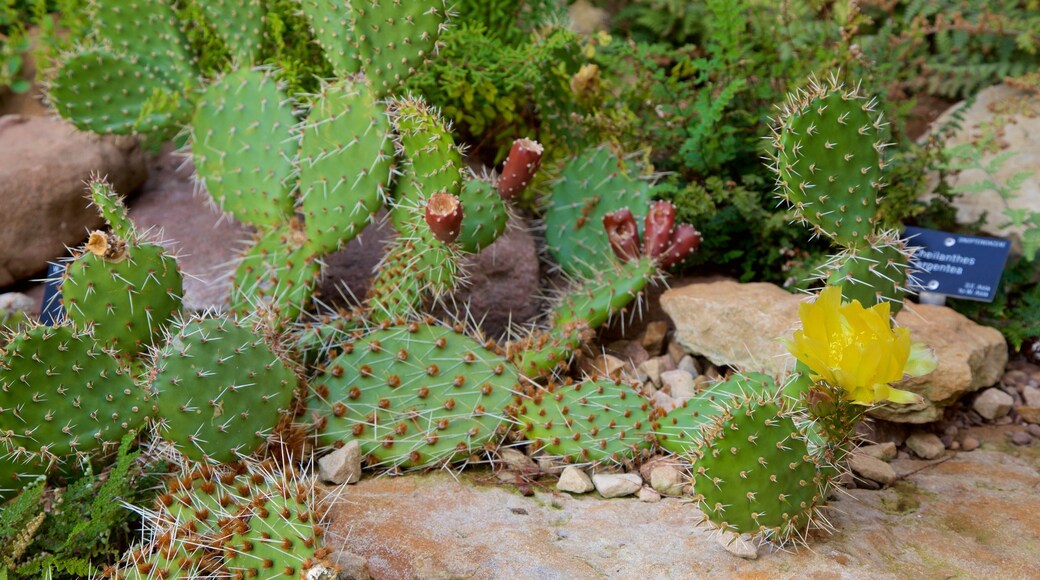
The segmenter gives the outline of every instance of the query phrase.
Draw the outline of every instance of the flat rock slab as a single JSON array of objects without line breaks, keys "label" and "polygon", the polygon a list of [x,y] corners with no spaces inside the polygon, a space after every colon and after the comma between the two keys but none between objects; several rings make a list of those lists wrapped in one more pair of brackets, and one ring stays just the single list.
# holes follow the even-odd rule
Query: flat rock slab
[{"label": "flat rock slab", "polygon": [[[789,293],[773,284],[763,283],[742,284],[731,280],[687,284],[662,294],[661,305],[675,323],[675,339],[689,352],[704,356],[717,365],[729,365],[745,371],[758,371],[780,376],[794,368],[794,360],[779,339],[791,336],[800,326],[797,307],[806,297]],[[944,408],[965,394],[996,383],[1002,375],[1008,359],[1006,343],[999,331],[979,325],[948,307],[908,304],[895,319],[899,325],[910,329],[912,340],[925,342],[933,349],[939,360],[938,368],[929,375],[911,379],[897,386],[923,396],[922,404],[881,407],[871,412],[873,416],[894,422],[925,423],[941,419]]]},{"label": "flat rock slab", "polygon": [[456,478],[446,472],[398,477],[367,478],[356,486],[335,490],[337,499],[331,510],[330,546],[366,557],[373,578],[539,578],[550,579],[754,577],[888,578],[925,577],[1031,577],[1040,567],[1040,543],[1035,532],[1040,523],[1040,449],[1006,450],[997,434],[979,450],[939,462],[904,461],[893,464],[907,478],[882,491],[852,490],[840,496],[828,518],[837,531],[832,535],[813,533],[809,547],[787,552],[761,548],[759,560],[745,561],[728,554],[707,529],[695,526],[701,514],[686,500],[668,499],[648,504],[636,498],[605,499],[552,492],[551,477],[530,497],[522,497],[509,486],[491,485],[493,474],[469,471]]}]

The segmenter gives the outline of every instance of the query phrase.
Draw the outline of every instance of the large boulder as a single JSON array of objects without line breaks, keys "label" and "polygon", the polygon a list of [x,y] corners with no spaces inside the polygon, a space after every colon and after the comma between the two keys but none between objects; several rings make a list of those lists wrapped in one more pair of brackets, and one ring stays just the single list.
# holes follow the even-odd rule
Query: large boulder
[{"label": "large boulder", "polygon": [[88,230],[101,226],[101,219],[85,198],[85,182],[95,173],[107,177],[118,192],[127,193],[136,190],[147,178],[146,158],[136,139],[124,137],[102,137],[78,131],[70,124],[51,118],[8,115],[0,118],[0,149],[3,153],[3,161],[0,165],[0,201],[3,207],[0,231],[0,288],[45,271],[47,263],[65,255],[66,247],[78,245],[86,236]]},{"label": "large boulder", "polygon": [[[766,283],[742,284],[729,280],[706,283],[696,283],[670,290],[661,297],[661,305],[675,323],[675,339],[690,353],[704,356],[715,364],[780,375],[793,368],[794,361],[778,338],[789,337],[799,327],[798,304],[803,298]],[[923,423],[940,420],[944,409],[965,394],[996,383],[1001,377],[1008,358],[1006,344],[1001,334],[994,329],[982,326],[947,307],[910,304],[895,318],[898,324],[910,329],[912,340],[926,342],[935,352],[939,361],[937,369],[927,376],[911,379],[896,386],[923,395],[922,404],[879,407],[871,413],[876,417],[903,423]]]},{"label": "large boulder", "polygon": [[[959,129],[950,136],[946,145],[953,146],[975,141],[985,132],[995,131],[1000,150],[985,153],[980,160],[984,165],[989,164],[996,156],[1014,152],[1013,156],[1001,165],[993,179],[998,183],[1005,183],[1014,175],[1023,172],[1033,173],[1021,183],[1016,196],[1009,203],[1013,209],[1037,210],[1040,206],[1040,96],[1005,85],[996,85],[983,90],[977,94],[972,105],[965,110],[963,102],[953,106],[934,123],[932,127],[944,127],[958,110],[963,117]],[[960,196],[954,201],[958,223],[973,223],[985,216],[983,229],[993,235],[1005,237],[1021,233],[1021,228],[1001,227],[1008,221],[1003,214],[1004,203],[997,191],[991,189]],[[948,183],[953,186],[977,183],[988,178],[983,170],[972,169],[963,171],[949,178]],[[938,177],[932,174],[933,183]]]}]

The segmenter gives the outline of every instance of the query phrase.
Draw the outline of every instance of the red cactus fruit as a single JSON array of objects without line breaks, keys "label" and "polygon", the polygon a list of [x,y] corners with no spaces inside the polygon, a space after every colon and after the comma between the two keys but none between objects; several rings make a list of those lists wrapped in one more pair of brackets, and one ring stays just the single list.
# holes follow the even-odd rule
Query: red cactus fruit
[{"label": "red cactus fruit", "polygon": [[624,208],[608,214],[603,217],[603,223],[608,235],[609,242],[615,254],[624,261],[636,258],[639,254],[639,246],[638,231],[634,217],[629,209]]},{"label": "red cactus fruit", "polygon": [[651,205],[645,219],[644,236],[644,256],[659,257],[669,246],[675,221],[676,210],[672,204],[666,201],[657,201]]},{"label": "red cactus fruit", "polygon": [[529,185],[534,175],[540,167],[543,151],[542,145],[530,139],[524,138],[515,141],[506,160],[500,177],[498,181],[498,190],[502,198],[511,199],[521,194]]},{"label": "red cactus fruit", "polygon": [[698,248],[701,242],[701,234],[691,224],[681,224],[675,227],[670,240],[668,249],[658,258],[659,266],[664,269],[668,268],[678,263]]},{"label": "red cactus fruit", "polygon": [[427,202],[425,214],[425,219],[435,237],[445,243],[450,243],[456,240],[460,232],[463,218],[463,210],[461,202],[455,195],[444,193],[435,193]]}]

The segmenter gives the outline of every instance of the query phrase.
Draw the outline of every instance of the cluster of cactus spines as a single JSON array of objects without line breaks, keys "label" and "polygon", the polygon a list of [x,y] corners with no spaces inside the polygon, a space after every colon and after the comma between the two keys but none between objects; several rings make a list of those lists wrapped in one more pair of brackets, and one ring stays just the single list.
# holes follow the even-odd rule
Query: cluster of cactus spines
[{"label": "cluster of cactus spines", "polygon": [[40,457],[16,450],[11,450],[8,443],[0,443],[0,505],[8,499],[19,493],[23,489],[46,474],[49,463]]},{"label": "cluster of cactus spines", "polygon": [[293,370],[269,345],[252,321],[225,317],[213,318],[199,317],[180,323],[166,345],[155,353],[150,388],[157,397],[159,435],[171,442],[181,453],[196,461],[225,463],[238,460],[257,451],[291,409],[298,382]]},{"label": "cluster of cactus spines", "polygon": [[76,465],[96,454],[114,449],[127,431],[139,429],[152,411],[147,392],[135,384],[128,365],[97,344],[91,335],[68,326],[35,326],[6,337],[7,344],[0,356],[0,448],[14,452],[11,461],[24,454],[27,459]]},{"label": "cluster of cactus spines", "polygon": [[791,206],[797,219],[812,226],[814,232],[832,240],[844,249],[822,268],[819,277],[831,284],[842,286],[846,298],[859,300],[866,308],[885,300],[891,304],[893,315],[901,308],[913,253],[896,233],[878,230],[879,195],[884,187],[885,149],[890,145],[884,141],[885,123],[881,114],[875,110],[876,100],[864,98],[857,87],[848,89],[833,76],[826,83],[811,78],[809,87],[791,95],[773,127],[774,152],[771,157],[771,167],[777,175],[777,194]]},{"label": "cluster of cactus spines", "polygon": [[133,357],[154,343],[162,334],[169,320],[180,310],[183,293],[183,279],[175,260],[161,245],[144,241],[134,228],[126,213],[126,208],[105,181],[95,178],[89,185],[92,202],[113,228],[112,234],[95,230],[77,257],[66,267],[61,280],[61,299],[66,316],[72,324],[81,329],[92,328],[94,340],[125,357]]},{"label": "cluster of cactus spines", "polygon": [[300,7],[308,22],[317,42],[321,47],[337,78],[345,78],[353,75],[360,70],[360,62],[357,53],[358,49],[351,26],[350,3],[345,1],[319,0],[301,0]]},{"label": "cluster of cactus spines", "polygon": [[211,26],[224,43],[233,59],[242,64],[247,64],[254,61],[263,41],[264,9],[261,0],[209,0],[200,4]]},{"label": "cluster of cactus spines", "polygon": [[639,452],[652,448],[656,413],[651,403],[630,385],[606,380],[589,380],[573,384],[551,385],[536,390],[523,398],[517,409],[517,420],[520,424],[521,435],[533,445],[533,454],[549,457],[573,464],[623,463],[636,457]]},{"label": "cluster of cactus spines", "polygon": [[269,231],[258,238],[239,258],[230,295],[231,312],[243,316],[260,310],[270,315],[274,321],[292,321],[310,304],[314,289],[320,280],[321,268],[317,252],[308,243],[297,220],[292,219],[287,226]]},{"label": "cluster of cactus spines", "polygon": [[762,538],[781,544],[800,538],[810,526],[820,524],[819,510],[824,506],[831,487],[830,471],[819,456],[812,452],[808,436],[800,425],[805,419],[788,409],[775,395],[763,394],[732,397],[720,413],[713,417],[710,424],[701,429],[694,453],[694,486],[700,510],[716,529],[738,533],[760,534]]},{"label": "cluster of cactus spines", "polygon": [[313,484],[288,467],[279,469],[266,462],[247,466],[239,465],[218,469],[204,465],[188,467],[167,479],[153,509],[142,511],[146,534],[145,541],[126,554],[114,577],[121,579],[218,577],[223,578],[330,578],[324,559],[328,551],[322,544],[323,530],[318,513],[314,511]]},{"label": "cluster of cactus spines", "polygon": [[382,97],[394,90],[417,69],[421,67],[437,49],[439,39],[448,22],[449,8],[445,0],[411,0],[407,2],[378,0],[350,0],[350,16],[357,45],[357,53],[368,82],[377,96]]},{"label": "cluster of cactus spines", "polygon": [[190,92],[197,78],[194,61],[171,6],[163,0],[97,0],[90,19],[92,24],[89,44],[66,56],[51,83],[49,94],[59,114],[80,128],[99,133],[152,133],[165,137],[172,136],[181,124],[190,118],[192,107]]},{"label": "cluster of cactus spines", "polygon": [[665,450],[680,456],[689,456],[698,444],[701,430],[729,408],[731,401],[735,399],[757,398],[762,396],[775,394],[778,388],[773,378],[763,374],[753,372],[745,374],[733,374],[725,380],[712,383],[697,392],[693,398],[685,400],[682,404],[672,409],[663,417],[659,419],[655,435],[658,444]]},{"label": "cluster of cactus spines", "polygon": [[607,214],[626,208],[646,208],[650,202],[649,183],[632,177],[625,173],[617,156],[605,147],[585,151],[564,167],[557,182],[553,186],[545,216],[545,234],[548,251],[564,272],[573,275],[593,275],[615,259],[602,221]]},{"label": "cluster of cactus spines", "polygon": [[414,321],[383,328],[340,346],[342,352],[324,365],[313,382],[309,408],[322,446],[340,445],[351,440],[357,440],[370,465],[385,468],[417,468],[447,463],[466,458],[501,439],[512,420],[511,402],[520,388],[518,374],[508,361],[464,334],[461,327],[449,328],[427,321]]},{"label": "cluster of cactus spines", "polygon": [[393,154],[390,124],[385,111],[365,87],[347,82],[325,85],[301,129],[302,137],[297,164],[301,199],[300,209],[304,217],[307,238],[321,254],[334,252],[359,234],[371,221],[388,196]]},{"label": "cluster of cactus spines", "polygon": [[298,145],[292,132],[296,122],[291,105],[272,77],[260,69],[242,68],[225,76],[208,86],[197,104],[192,122],[191,149],[197,177],[222,210],[240,221],[263,229],[286,223],[293,214],[294,204],[287,182],[293,171],[293,161]]}]

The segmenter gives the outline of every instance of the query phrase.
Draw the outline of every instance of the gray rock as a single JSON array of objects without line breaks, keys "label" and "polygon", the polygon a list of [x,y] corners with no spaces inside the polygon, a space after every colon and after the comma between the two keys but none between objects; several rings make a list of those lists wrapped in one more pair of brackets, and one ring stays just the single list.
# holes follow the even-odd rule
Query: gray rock
[{"label": "gray rock", "polygon": [[897,479],[897,474],[891,465],[880,459],[874,456],[862,453],[857,450],[851,456],[849,460],[849,464],[852,471],[861,477],[885,485],[889,485]]},{"label": "gray rock", "polygon": [[686,480],[681,471],[674,465],[665,464],[654,467],[650,474],[650,482],[653,489],[665,495],[674,496],[681,496]]},{"label": "gray rock", "polygon": [[146,158],[134,137],[104,137],[78,131],[70,124],[55,118],[8,115],[0,118],[0,149],[3,153],[3,161],[0,165],[0,198],[3,202],[3,226],[0,230],[0,288],[43,272],[48,262],[66,256],[66,248],[76,246],[85,239],[89,230],[101,227],[103,222],[95,209],[87,205],[85,183],[93,174],[107,176],[117,192],[126,195],[134,193],[147,178]]},{"label": "gray rock", "polygon": [[605,498],[614,498],[627,496],[635,494],[642,488],[643,482],[641,477],[637,474],[624,473],[626,474],[596,474],[592,476],[592,481],[597,491]]},{"label": "gray rock", "polygon": [[1014,432],[1010,434],[1010,440],[1016,445],[1022,446],[1031,445],[1033,438],[1028,432],[1019,430]]},{"label": "gray rock", "polygon": [[369,571],[367,559],[357,554],[343,550],[338,550],[331,553],[328,557],[328,562],[338,569],[337,580],[369,580],[372,578]]},{"label": "gray rock", "polygon": [[675,369],[675,364],[667,354],[662,356],[652,357],[638,366],[637,370],[641,373],[645,374],[648,380],[656,386],[661,387],[661,377],[662,373]]},{"label": "gray rock", "polygon": [[678,364],[677,368],[686,372],[695,377],[701,374],[701,372],[697,363],[696,359],[689,355],[684,355]]},{"label": "gray rock", "polygon": [[1040,407],[1040,388],[1030,386],[1026,386],[1023,390],[1022,395],[1025,406],[1036,407]]},{"label": "gray rock", "polygon": [[696,387],[694,377],[685,371],[676,369],[677,370],[668,371],[661,373],[661,377],[662,389],[667,389],[667,391],[673,399],[680,403],[693,397],[696,393]]},{"label": "gray rock", "polygon": [[362,456],[359,442],[355,439],[319,459],[319,477],[321,481],[338,485],[355,483],[359,481],[362,469],[361,462]]},{"label": "gray rock", "polygon": [[971,437],[967,437],[961,441],[961,450],[968,452],[973,451],[979,447],[980,443],[977,438]]},{"label": "gray rock", "polygon": [[906,439],[906,444],[919,458],[927,460],[934,459],[942,455],[945,450],[945,446],[939,437],[932,433],[916,432]]},{"label": "gray rock", "polygon": [[880,444],[866,445],[857,448],[856,453],[860,455],[867,455],[885,461],[890,461],[896,458],[898,450],[894,442],[885,442]]},{"label": "gray rock", "polygon": [[757,545],[751,541],[733,532],[724,532],[718,536],[718,543],[731,554],[740,558],[750,560],[756,560],[758,557],[758,552]]},{"label": "gray rock", "polygon": [[523,473],[540,471],[538,464],[531,458],[519,450],[510,448],[500,448],[497,453],[499,461],[505,465],[508,469]]},{"label": "gray rock", "polygon": [[1026,431],[1030,433],[1034,438],[1040,439],[1040,425],[1036,424],[1027,424],[1026,427]]},{"label": "gray rock", "polygon": [[660,493],[649,487],[642,487],[639,491],[637,496],[639,500],[645,503],[655,503],[661,501],[662,497]]},{"label": "gray rock", "polygon": [[658,320],[647,323],[646,328],[641,337],[641,344],[651,356],[656,356],[661,353],[668,330],[668,321]]},{"label": "gray rock", "polygon": [[[771,284],[759,283],[745,284],[724,280],[689,284],[666,291],[661,298],[661,306],[675,324],[674,338],[690,353],[704,356],[716,365],[730,365],[748,371],[759,370],[774,376],[793,368],[793,360],[777,337],[788,337],[800,324],[797,313],[802,298]],[[965,394],[996,383],[1003,374],[1007,359],[1006,341],[997,330],[979,325],[946,306],[912,305],[902,310],[897,317],[897,324],[908,329],[915,340],[923,341],[933,349],[938,359],[938,369],[924,377],[913,378],[894,386],[922,395],[921,404],[881,406],[871,411],[871,416],[899,423],[924,423],[941,420],[945,409]]]},{"label": "gray rock", "polygon": [[973,404],[974,410],[985,419],[991,421],[997,420],[1007,415],[1010,411],[1013,405],[1014,401],[1012,397],[998,388],[990,388],[985,390],[977,396]]},{"label": "gray rock", "polygon": [[562,472],[556,487],[559,491],[577,494],[584,494],[592,491],[595,487],[592,481],[585,471],[575,466],[567,466]]}]

